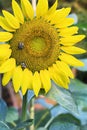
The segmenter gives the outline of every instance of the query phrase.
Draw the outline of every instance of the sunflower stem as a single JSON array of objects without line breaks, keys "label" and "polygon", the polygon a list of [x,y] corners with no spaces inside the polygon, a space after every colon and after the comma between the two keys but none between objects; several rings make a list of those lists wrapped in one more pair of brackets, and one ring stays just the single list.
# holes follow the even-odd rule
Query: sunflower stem
[{"label": "sunflower stem", "polygon": [[1,78],[1,74],[0,76],[0,100],[2,97],[2,87]]},{"label": "sunflower stem", "polygon": [[37,0],[32,0],[32,4],[34,11],[34,16],[36,16],[36,4]]},{"label": "sunflower stem", "polygon": [[[33,120],[35,119],[35,115],[34,106],[35,97],[33,97],[30,102],[30,119],[34,119]],[[35,130],[34,124],[34,120],[33,123],[30,127],[30,130]]]},{"label": "sunflower stem", "polygon": [[[26,121],[27,119],[27,98],[28,92],[25,92],[27,93],[23,96],[22,109],[22,121]],[[26,130],[26,128],[22,129],[25,130]]]}]

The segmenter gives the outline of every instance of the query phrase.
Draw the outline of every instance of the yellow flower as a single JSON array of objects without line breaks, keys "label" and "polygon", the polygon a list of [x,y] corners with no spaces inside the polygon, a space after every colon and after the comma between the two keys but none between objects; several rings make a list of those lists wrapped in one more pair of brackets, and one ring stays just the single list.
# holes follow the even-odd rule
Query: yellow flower
[{"label": "yellow flower", "polygon": [[0,73],[3,73],[2,83],[4,87],[12,78],[12,80],[15,92],[18,92],[20,88],[21,89],[23,94],[24,95],[28,89],[30,89],[34,90],[35,95],[37,96],[40,90],[40,89],[44,89],[46,93],[50,90],[51,86],[51,80],[52,80],[61,87],[68,89],[68,85],[70,81],[70,78],[74,78],[73,74],[69,67],[69,65],[74,66],[83,66],[83,63],[77,59],[73,56],[70,54],[78,54],[85,53],[85,50],[79,48],[74,46],[77,42],[81,41],[86,36],[82,35],[74,35],[78,33],[78,29],[76,26],[68,27],[73,24],[74,20],[71,18],[67,17],[70,12],[71,8],[65,8],[57,10],[56,11],[57,5],[57,0],[55,2],[53,6],[49,9],[48,8],[48,0],[38,0],[37,6],[36,9],[36,16],[34,15],[34,11],[32,6],[28,0],[21,0],[21,8],[15,0],[12,0],[12,4],[13,14],[9,13],[9,12],[4,10],[2,11],[3,15],[4,16],[0,16],[0,25],[2,28],[4,30],[0,32],[0,42],[3,42],[3,44],[0,44]]}]

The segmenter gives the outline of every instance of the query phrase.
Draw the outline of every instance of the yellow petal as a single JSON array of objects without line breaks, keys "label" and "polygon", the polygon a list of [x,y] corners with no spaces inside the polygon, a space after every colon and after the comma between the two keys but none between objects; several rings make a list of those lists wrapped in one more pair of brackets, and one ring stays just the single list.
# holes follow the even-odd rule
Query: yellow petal
[{"label": "yellow petal", "polygon": [[14,13],[15,17],[18,19],[19,23],[23,24],[24,23],[24,19],[21,9],[15,0],[12,0],[12,6]]},{"label": "yellow petal", "polygon": [[37,97],[40,90],[41,86],[41,82],[39,73],[37,72],[35,72],[33,78],[33,82],[32,83],[34,92]]},{"label": "yellow petal", "polygon": [[4,62],[8,59],[2,59],[4,60],[0,60],[0,67]]},{"label": "yellow petal", "polygon": [[15,68],[15,63],[16,65],[15,60],[14,58],[11,58],[7,60],[0,66],[0,73],[5,73],[9,71],[10,71]]},{"label": "yellow petal", "polygon": [[7,59],[11,56],[11,54],[12,50],[10,49],[1,49],[0,47],[0,60]]},{"label": "yellow petal", "polygon": [[16,67],[13,73],[13,77],[12,78],[13,85],[15,92],[18,92],[21,86],[23,73],[21,66],[17,66],[19,67]]},{"label": "yellow petal", "polygon": [[73,36],[68,36],[64,38],[62,38],[60,39],[60,43],[65,46],[70,46],[75,44],[79,42],[85,38],[85,35],[77,35]]},{"label": "yellow petal", "polygon": [[62,53],[61,54],[59,57],[59,59],[60,59],[66,63],[72,66],[84,66],[84,63],[72,56],[68,54]]},{"label": "yellow petal", "polygon": [[55,27],[58,28],[65,28],[73,24],[74,23],[74,19],[70,18],[66,18],[61,21],[58,21],[60,22],[56,24]]},{"label": "yellow petal", "polygon": [[10,79],[12,78],[13,70],[10,71],[6,73],[4,73],[2,80],[2,85],[5,86],[9,83]]},{"label": "yellow petal", "polygon": [[25,92],[26,94],[27,89],[31,89],[32,77],[32,72],[27,69],[24,69],[23,74],[23,78],[21,87],[23,95],[25,95]]},{"label": "yellow petal", "polygon": [[10,47],[10,45],[8,44],[0,44],[0,49],[9,49]]},{"label": "yellow petal", "polygon": [[67,73],[65,72],[60,68],[62,67],[57,64],[53,64],[53,66],[57,72],[58,74],[59,72],[60,77],[63,78],[62,80],[67,83],[70,83],[69,75],[65,74]]},{"label": "yellow petal", "polygon": [[43,87],[45,89],[46,93],[50,90],[51,86],[50,75],[49,76],[49,71],[45,70],[41,70],[40,72],[40,76]]},{"label": "yellow petal", "polygon": [[56,9],[58,5],[58,0],[56,0],[52,7],[48,10],[47,14],[49,15],[56,11]]},{"label": "yellow petal", "polygon": [[21,0],[21,5],[23,13],[26,18],[30,18],[32,20],[34,16],[34,11],[31,4],[30,4],[29,0]]},{"label": "yellow petal", "polygon": [[64,30],[64,28],[59,30],[59,35],[65,37],[70,36],[74,34],[77,34],[78,32],[78,27],[74,27],[76,26],[72,27],[66,28]]},{"label": "yellow petal", "polygon": [[33,89],[32,86],[33,75],[31,71],[29,69],[28,72],[29,79],[28,80],[29,82],[28,89]]},{"label": "yellow petal", "polygon": [[55,64],[53,64],[53,68],[55,72],[56,70],[57,76],[58,74],[63,82],[63,87],[67,89],[68,89],[68,83],[70,82],[68,77],[69,76],[65,75],[66,74],[62,72],[59,67]]},{"label": "yellow petal", "polygon": [[71,8],[63,8],[61,9],[55,11],[55,12],[48,16],[47,20],[50,21],[51,24],[57,24],[61,22],[61,21],[66,22],[63,20],[67,17],[65,16],[68,16],[69,12],[70,14]]},{"label": "yellow petal", "polygon": [[68,76],[73,79],[74,77],[74,76],[70,68],[67,64],[62,61],[56,61],[57,66],[61,68],[59,69],[63,71],[63,73],[64,73]]},{"label": "yellow petal", "polygon": [[86,52],[86,50],[73,46],[69,46],[69,47],[62,46],[61,49],[65,52],[71,54],[81,54]]},{"label": "yellow petal", "polygon": [[0,44],[0,60],[4,60],[9,58],[11,54],[12,50],[11,52],[10,45],[8,44]]},{"label": "yellow petal", "polygon": [[2,64],[4,60],[8,59],[11,55],[12,50],[10,49],[10,45],[8,44],[0,44],[0,64],[2,61]]},{"label": "yellow petal", "polygon": [[51,77],[54,82],[61,87],[67,86],[66,85],[63,81],[60,75],[61,74],[57,72],[53,66],[51,67],[48,68],[48,69]]},{"label": "yellow petal", "polygon": [[0,42],[5,42],[11,40],[13,36],[14,35],[8,32],[0,32]]},{"label": "yellow petal", "polygon": [[1,16],[0,17],[0,26],[5,30],[11,32],[15,32],[15,30],[11,27],[10,26],[7,22],[5,18]]},{"label": "yellow petal", "polygon": [[7,11],[3,10],[2,12],[5,18],[8,23],[12,28],[17,29],[20,27],[19,21],[10,13]]},{"label": "yellow petal", "polygon": [[46,14],[48,10],[48,0],[38,0],[38,3],[36,9],[36,16],[39,17],[40,17]]}]

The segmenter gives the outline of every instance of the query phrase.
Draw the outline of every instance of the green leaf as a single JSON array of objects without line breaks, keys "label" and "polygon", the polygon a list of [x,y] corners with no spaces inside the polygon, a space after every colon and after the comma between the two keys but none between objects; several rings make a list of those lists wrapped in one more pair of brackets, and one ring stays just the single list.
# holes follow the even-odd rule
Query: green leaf
[{"label": "green leaf", "polygon": [[75,80],[71,80],[70,87],[70,91],[71,91],[74,98],[78,105],[80,105],[80,103],[82,107],[82,104],[87,106],[87,84],[82,83],[80,80],[74,79]]},{"label": "green leaf", "polygon": [[71,80],[70,88],[70,92],[71,91],[74,98],[78,106],[79,113],[78,118],[78,120],[79,118],[82,123],[83,124],[87,123],[87,84],[85,84],[80,81],[76,79],[75,80]]},{"label": "green leaf", "polygon": [[52,122],[54,123],[55,122],[66,122],[74,124],[80,126],[81,124],[80,120],[78,119],[74,116],[68,113],[64,114],[62,114],[57,116]]},{"label": "green leaf", "polygon": [[82,23],[82,21],[78,23],[77,26],[82,30],[87,32],[87,23],[85,22]]},{"label": "green leaf", "polygon": [[5,120],[7,112],[7,106],[6,102],[2,99],[0,99],[0,120]]},{"label": "green leaf", "polygon": [[74,124],[66,122],[56,122],[54,123],[50,126],[49,130],[80,130],[80,127]]},{"label": "green leaf", "polygon": [[84,72],[87,71],[87,58],[83,59],[79,59],[84,63],[84,67],[78,67],[76,68],[75,66],[76,69]]},{"label": "green leaf", "polygon": [[8,126],[7,124],[2,121],[0,121],[0,130],[11,130]]},{"label": "green leaf", "polygon": [[[74,129],[77,130],[77,129],[75,129],[75,128],[79,127],[81,124],[80,120],[73,116],[73,115],[67,113],[66,114],[62,114],[57,116],[50,124],[48,128],[52,128],[53,130],[57,130],[57,128],[59,128],[58,130],[65,130],[66,127],[66,130],[74,130]],[[60,124],[56,124],[57,123],[59,122]],[[72,127],[72,129],[70,127]],[[55,125],[52,125],[55,124]],[[63,129],[64,126],[64,129]],[[58,126],[58,127],[57,126]],[[70,128],[70,129],[69,128]],[[49,129],[50,130],[50,129]]]},{"label": "green leaf", "polygon": [[14,107],[9,107],[7,112],[6,121],[10,123],[14,121],[18,120],[18,113],[17,109],[13,108]]},{"label": "green leaf", "polygon": [[39,128],[35,130],[48,130],[46,128],[42,127]]},{"label": "green leaf", "polygon": [[33,121],[33,119],[28,119],[30,120],[27,120],[18,124],[13,130],[20,130],[27,127],[28,126],[32,125]]},{"label": "green leaf", "polygon": [[44,127],[47,122],[48,122],[51,117],[51,115],[50,110],[46,109],[44,110],[36,111],[35,114],[35,128],[42,127]]},{"label": "green leaf", "polygon": [[73,113],[78,113],[77,107],[73,98],[70,92],[69,91],[59,87],[54,84],[53,85],[51,89],[47,95],[47,97],[53,100],[54,100],[59,104],[68,110]]},{"label": "green leaf", "polygon": [[75,80],[71,80],[69,87],[70,85],[70,91],[75,94],[77,95],[81,95],[79,94],[83,95],[83,94],[87,95],[87,84],[85,84],[79,80],[77,79],[73,79]]},{"label": "green leaf", "polygon": [[87,124],[83,126],[81,126],[81,130],[87,130]]}]

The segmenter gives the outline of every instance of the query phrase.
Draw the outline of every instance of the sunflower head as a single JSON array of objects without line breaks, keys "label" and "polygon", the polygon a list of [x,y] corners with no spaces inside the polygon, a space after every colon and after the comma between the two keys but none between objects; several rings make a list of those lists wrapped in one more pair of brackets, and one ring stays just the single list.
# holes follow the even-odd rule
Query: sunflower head
[{"label": "sunflower head", "polygon": [[57,5],[57,0],[55,2],[51,8],[48,8],[48,0],[38,0],[38,2],[36,8],[36,12],[34,12],[34,10],[29,0],[20,0],[21,4],[21,6],[19,6],[17,2],[14,0],[12,0],[12,4],[13,14],[7,11],[3,10],[2,11],[3,16],[0,16],[0,26],[4,30],[0,32],[0,42],[5,42],[2,44],[0,44],[0,73],[3,73],[2,83],[4,87],[12,78],[12,82],[14,87],[15,92],[18,92],[20,88],[21,89],[23,94],[24,95],[28,89],[30,89],[34,90],[36,97],[41,89],[44,89],[46,93],[50,90],[51,86],[51,80],[52,80],[61,87],[68,88],[68,85],[70,81],[70,78],[74,78],[74,77],[71,70],[69,66],[83,66],[83,63],[74,57],[73,54],[78,54],[85,53],[85,50],[77,47],[74,45],[86,37],[83,35],[77,35],[79,29],[75,26],[71,26],[74,22],[75,21],[71,18],[66,17],[68,16],[71,10],[70,8],[65,8],[57,10],[56,11]]}]

